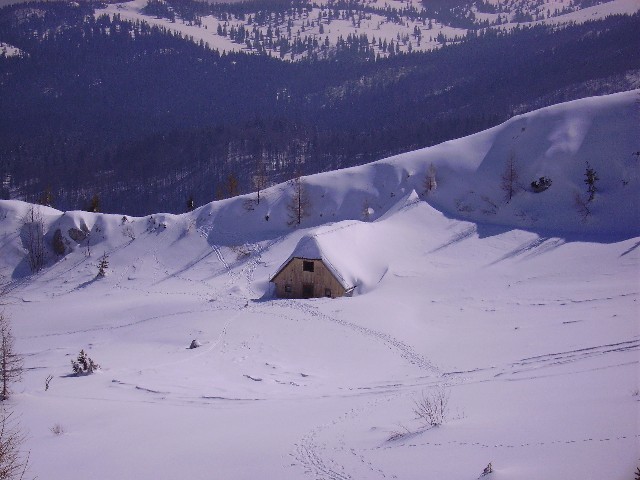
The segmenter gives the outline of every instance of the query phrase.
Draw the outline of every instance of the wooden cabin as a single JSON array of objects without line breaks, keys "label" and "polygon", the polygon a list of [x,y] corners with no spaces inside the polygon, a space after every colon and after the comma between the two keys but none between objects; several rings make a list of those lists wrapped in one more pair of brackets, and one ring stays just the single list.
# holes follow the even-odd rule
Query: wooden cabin
[{"label": "wooden cabin", "polygon": [[322,253],[321,249],[315,237],[305,237],[300,242],[290,257],[278,270],[270,281],[274,283],[276,296],[282,298],[310,298],[327,297],[332,298],[341,297],[352,293],[354,287],[347,284],[340,273]]}]

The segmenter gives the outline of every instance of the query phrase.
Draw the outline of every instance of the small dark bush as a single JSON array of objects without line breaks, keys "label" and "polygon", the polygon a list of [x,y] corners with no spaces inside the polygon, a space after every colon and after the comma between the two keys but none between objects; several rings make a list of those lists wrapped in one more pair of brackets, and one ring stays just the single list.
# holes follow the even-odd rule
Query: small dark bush
[{"label": "small dark bush", "polygon": [[532,191],[535,193],[539,193],[546,190],[551,186],[552,182],[550,178],[543,176],[536,180],[532,181],[531,184]]}]

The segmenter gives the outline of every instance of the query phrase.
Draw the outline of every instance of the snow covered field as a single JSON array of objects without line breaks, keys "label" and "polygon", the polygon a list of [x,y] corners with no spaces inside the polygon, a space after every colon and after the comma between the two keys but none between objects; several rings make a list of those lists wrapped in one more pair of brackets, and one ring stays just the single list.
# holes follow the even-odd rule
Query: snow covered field
[{"label": "snow covered field", "polygon": [[[90,479],[228,478],[239,479],[476,479],[492,461],[492,479],[629,479],[640,462],[639,300],[640,286],[640,160],[639,91],[559,105],[519,117],[484,133],[368,165],[302,179],[313,207],[298,230],[286,226],[290,185],[277,185],[264,192],[255,210],[245,210],[246,196],[212,203],[187,214],[136,218],[41,208],[49,241],[60,228],[68,253],[30,277],[21,240],[21,219],[31,206],[18,201],[0,201],[0,261],[6,314],[11,317],[18,350],[25,354],[26,373],[10,401],[28,435],[31,473],[39,478]],[[359,283],[353,299],[273,300],[268,281],[303,236],[322,235],[327,255],[350,267]],[[448,421],[431,429],[415,418],[413,402],[442,388],[449,394]],[[514,151],[522,185],[547,174],[554,183],[540,194],[520,188],[506,204],[499,178]],[[587,162],[599,173],[598,188],[586,218],[574,206],[574,191],[585,198],[584,174]],[[72,377],[70,362],[82,348],[103,367],[96,375]],[[437,168],[438,188],[425,197],[423,183],[431,162]],[[110,256],[107,276],[97,279],[97,261],[104,251]],[[69,229],[90,231],[90,243],[71,240]],[[194,338],[203,346],[187,349]],[[45,392],[45,377],[54,376]]]}]

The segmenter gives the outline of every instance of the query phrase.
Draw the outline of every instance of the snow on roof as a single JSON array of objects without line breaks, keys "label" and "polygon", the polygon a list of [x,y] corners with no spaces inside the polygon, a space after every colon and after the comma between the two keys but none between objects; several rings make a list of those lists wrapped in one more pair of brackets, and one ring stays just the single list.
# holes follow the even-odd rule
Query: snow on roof
[{"label": "snow on roof", "polygon": [[291,254],[274,275],[271,280],[294,258],[299,258],[313,260],[321,260],[346,290],[355,289],[358,293],[363,293],[379,282],[389,268],[380,252],[376,251],[376,244],[371,241],[375,224],[355,221],[343,221],[320,228],[314,232],[306,235],[301,238]]},{"label": "snow on roof", "polygon": [[289,257],[278,270],[275,276],[284,269],[293,258],[301,258],[307,260],[321,260],[346,291],[352,289],[355,285],[347,281],[341,273],[341,270],[329,258],[333,255],[325,253],[328,249],[329,253],[331,249],[325,246],[324,250],[322,244],[323,237],[316,233],[303,236],[299,241],[291,255]]},{"label": "snow on roof", "polygon": [[[302,237],[286,261],[278,268],[271,281],[279,274],[294,257],[311,260],[321,260],[346,290],[355,289],[359,293],[363,293],[377,285],[388,270],[388,254],[391,249],[397,248],[396,232],[384,226],[385,216],[376,222],[344,221],[326,225]],[[418,197],[414,190],[397,202],[394,212],[416,205]]]}]

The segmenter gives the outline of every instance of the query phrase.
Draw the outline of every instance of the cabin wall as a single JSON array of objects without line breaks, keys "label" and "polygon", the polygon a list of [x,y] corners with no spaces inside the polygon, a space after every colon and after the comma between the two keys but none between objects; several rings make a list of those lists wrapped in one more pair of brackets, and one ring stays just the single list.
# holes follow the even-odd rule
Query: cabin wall
[{"label": "cabin wall", "polygon": [[[345,290],[332,273],[324,264],[321,260],[310,260],[299,258],[294,258],[272,279],[276,286],[276,295],[281,298],[294,298],[323,297],[328,296],[325,291],[329,290],[332,298],[343,296],[345,294]],[[304,261],[312,261],[314,265],[314,271],[310,272],[302,270]],[[305,285],[309,285],[310,295],[305,295]],[[290,291],[287,291],[287,286],[290,286]]]}]

